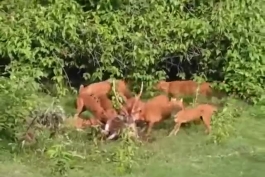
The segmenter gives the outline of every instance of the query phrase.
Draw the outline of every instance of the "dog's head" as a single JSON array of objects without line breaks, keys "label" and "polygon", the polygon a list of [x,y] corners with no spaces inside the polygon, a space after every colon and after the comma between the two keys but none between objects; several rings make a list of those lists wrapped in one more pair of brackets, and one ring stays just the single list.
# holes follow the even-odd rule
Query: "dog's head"
[{"label": "dog's head", "polygon": [[173,104],[174,107],[178,107],[182,109],[184,108],[183,99],[182,98],[179,100],[175,98],[171,98],[170,103]]},{"label": "dog's head", "polygon": [[164,81],[160,81],[155,85],[155,89],[162,91],[163,91],[167,92],[168,88],[168,85],[169,83],[163,80]]}]

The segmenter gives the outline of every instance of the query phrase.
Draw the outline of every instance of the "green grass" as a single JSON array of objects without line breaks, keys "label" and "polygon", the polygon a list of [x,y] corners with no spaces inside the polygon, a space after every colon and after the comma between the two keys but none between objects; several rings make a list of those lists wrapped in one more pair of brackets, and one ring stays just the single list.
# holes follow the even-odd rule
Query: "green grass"
[{"label": "green grass", "polygon": [[[169,119],[153,131],[152,135],[155,137],[155,141],[148,143],[146,142],[135,151],[134,162],[131,173],[117,174],[117,165],[108,161],[112,153],[119,143],[115,142],[102,143],[98,147],[99,153],[91,141],[89,141],[86,134],[78,132],[69,133],[70,140],[68,140],[67,151],[75,151],[86,159],[75,158],[71,163],[76,168],[70,169],[67,173],[69,177],[83,176],[104,177],[124,176],[133,177],[159,177],[163,176],[168,177],[174,176],[199,177],[251,177],[249,176],[258,177],[264,176],[265,152],[265,107],[261,105],[257,106],[249,106],[238,101],[234,100],[230,101],[233,106],[241,109],[239,117],[234,118],[237,120],[233,123],[235,129],[226,141],[218,145],[209,142],[209,137],[205,134],[203,125],[194,125],[182,127],[178,135],[171,137],[167,137],[172,125]],[[59,138],[55,140],[44,140],[44,143],[37,147],[38,151],[29,151],[15,155],[10,152],[5,143],[0,143],[3,146],[0,152],[0,176],[25,177],[40,177],[53,176],[50,172],[53,165],[52,160],[47,157],[46,153],[41,152],[42,147],[51,148],[51,144],[59,144],[63,142]],[[75,112],[73,99],[69,98],[62,101],[69,113],[73,114]]]}]

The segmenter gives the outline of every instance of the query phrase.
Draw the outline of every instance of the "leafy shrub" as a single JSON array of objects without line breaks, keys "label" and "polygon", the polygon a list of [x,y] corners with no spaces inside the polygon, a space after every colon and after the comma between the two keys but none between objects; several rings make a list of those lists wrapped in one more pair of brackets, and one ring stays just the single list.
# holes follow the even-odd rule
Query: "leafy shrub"
[{"label": "leafy shrub", "polygon": [[227,139],[236,133],[235,130],[235,122],[239,116],[239,109],[232,104],[228,102],[222,109],[218,111],[218,113],[213,116],[212,119],[212,130],[211,134],[210,139],[213,143],[218,144],[225,142]]},{"label": "leafy shrub", "polygon": [[[256,103],[262,99],[260,95],[264,95],[264,80],[265,70],[264,56],[265,46],[263,41],[265,20],[262,1],[256,0],[231,1],[219,2],[213,0],[205,1],[200,0],[196,1],[189,0],[173,1],[169,0],[125,1],[116,0],[110,1],[91,1],[87,2],[71,0],[67,1],[61,0],[31,0],[26,2],[21,0],[13,1],[0,1],[0,65],[6,69],[6,74],[1,66],[0,74],[7,76],[11,79],[1,78],[1,93],[2,102],[0,123],[1,131],[9,132],[13,137],[19,124],[23,122],[29,111],[37,101],[32,94],[39,88],[37,82],[50,79],[56,83],[57,94],[64,96],[67,92],[65,86],[69,80],[66,69],[75,68],[85,71],[83,77],[87,80],[93,81],[110,77],[120,78],[125,77],[136,82],[145,81],[145,88],[150,88],[154,82],[165,77],[165,72],[169,73],[172,66],[176,71],[177,77],[189,79],[193,73],[205,75],[210,82],[218,80],[225,81],[218,87],[229,93],[235,94],[249,101]],[[138,86],[136,83],[131,86]]]},{"label": "leafy shrub", "polygon": [[63,122],[66,118],[66,115],[64,110],[61,106],[57,105],[55,107],[52,103],[49,108],[41,107],[41,108],[39,107],[31,111],[30,115],[29,115],[32,120],[33,125],[37,123],[39,125],[46,127],[51,130],[54,131],[58,130],[58,129]]},{"label": "leafy shrub", "polygon": [[139,141],[134,141],[136,140],[132,138],[131,133],[132,135],[132,130],[129,129],[131,128],[125,128],[121,133],[121,139],[120,139],[118,144],[117,145],[114,149],[113,153],[109,152],[109,153],[113,154],[111,158],[110,158],[113,163],[114,161],[116,168],[116,173],[121,174],[131,173],[132,171],[133,166],[136,164],[135,154],[139,147]]},{"label": "leafy shrub", "polygon": [[0,134],[6,138],[17,139],[16,135],[23,129],[29,114],[31,110],[33,110],[40,100],[35,93],[39,89],[38,84],[34,80],[34,78],[29,74],[34,70],[28,67],[21,67],[20,70],[14,71],[11,74],[9,79],[4,78],[0,76],[0,86],[1,90],[0,95],[1,100],[0,105]]},{"label": "leafy shrub", "polygon": [[56,144],[52,146],[47,150],[47,154],[49,158],[52,162],[51,167],[51,173],[54,174],[59,174],[65,176],[70,168],[73,168],[73,162],[75,158],[82,159],[86,158],[82,156],[73,151],[66,149],[67,144],[62,142],[60,144]]}]

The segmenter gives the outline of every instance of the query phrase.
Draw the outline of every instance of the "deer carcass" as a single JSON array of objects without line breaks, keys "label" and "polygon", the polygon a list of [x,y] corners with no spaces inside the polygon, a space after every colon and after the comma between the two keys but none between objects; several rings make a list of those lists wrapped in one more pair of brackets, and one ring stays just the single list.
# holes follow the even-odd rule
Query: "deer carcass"
[{"label": "deer carcass", "polygon": [[128,132],[130,133],[129,136],[136,138],[138,138],[139,137],[137,128],[135,122],[131,121],[127,118],[119,115],[120,116],[114,117],[116,118],[109,119],[105,125],[103,132],[106,135],[108,135],[108,140],[111,140],[119,136],[119,135],[123,129],[128,128],[129,128],[130,131]]},{"label": "deer carcass", "polygon": [[[105,125],[104,133],[109,135],[108,139],[112,139],[118,136],[121,130],[125,128],[129,128],[132,129],[133,135],[133,136],[138,137],[138,130],[137,130],[135,122],[133,120],[130,116],[128,112],[133,105],[137,99],[138,98],[137,95],[134,99],[134,97],[127,100],[119,112],[123,114],[115,117],[116,118],[109,119]],[[143,90],[143,83],[141,85],[140,94],[140,96]],[[138,103],[137,105],[139,105]]]}]

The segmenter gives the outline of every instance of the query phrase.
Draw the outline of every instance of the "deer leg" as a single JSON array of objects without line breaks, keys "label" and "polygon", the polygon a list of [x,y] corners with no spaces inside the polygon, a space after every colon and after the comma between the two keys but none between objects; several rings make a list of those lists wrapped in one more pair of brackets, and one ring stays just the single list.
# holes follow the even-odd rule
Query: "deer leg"
[{"label": "deer leg", "polygon": [[148,127],[144,126],[140,131],[142,133],[147,130],[145,129]]},{"label": "deer leg", "polygon": [[117,136],[117,132],[116,132],[112,134],[107,138],[107,140],[111,140]]}]

